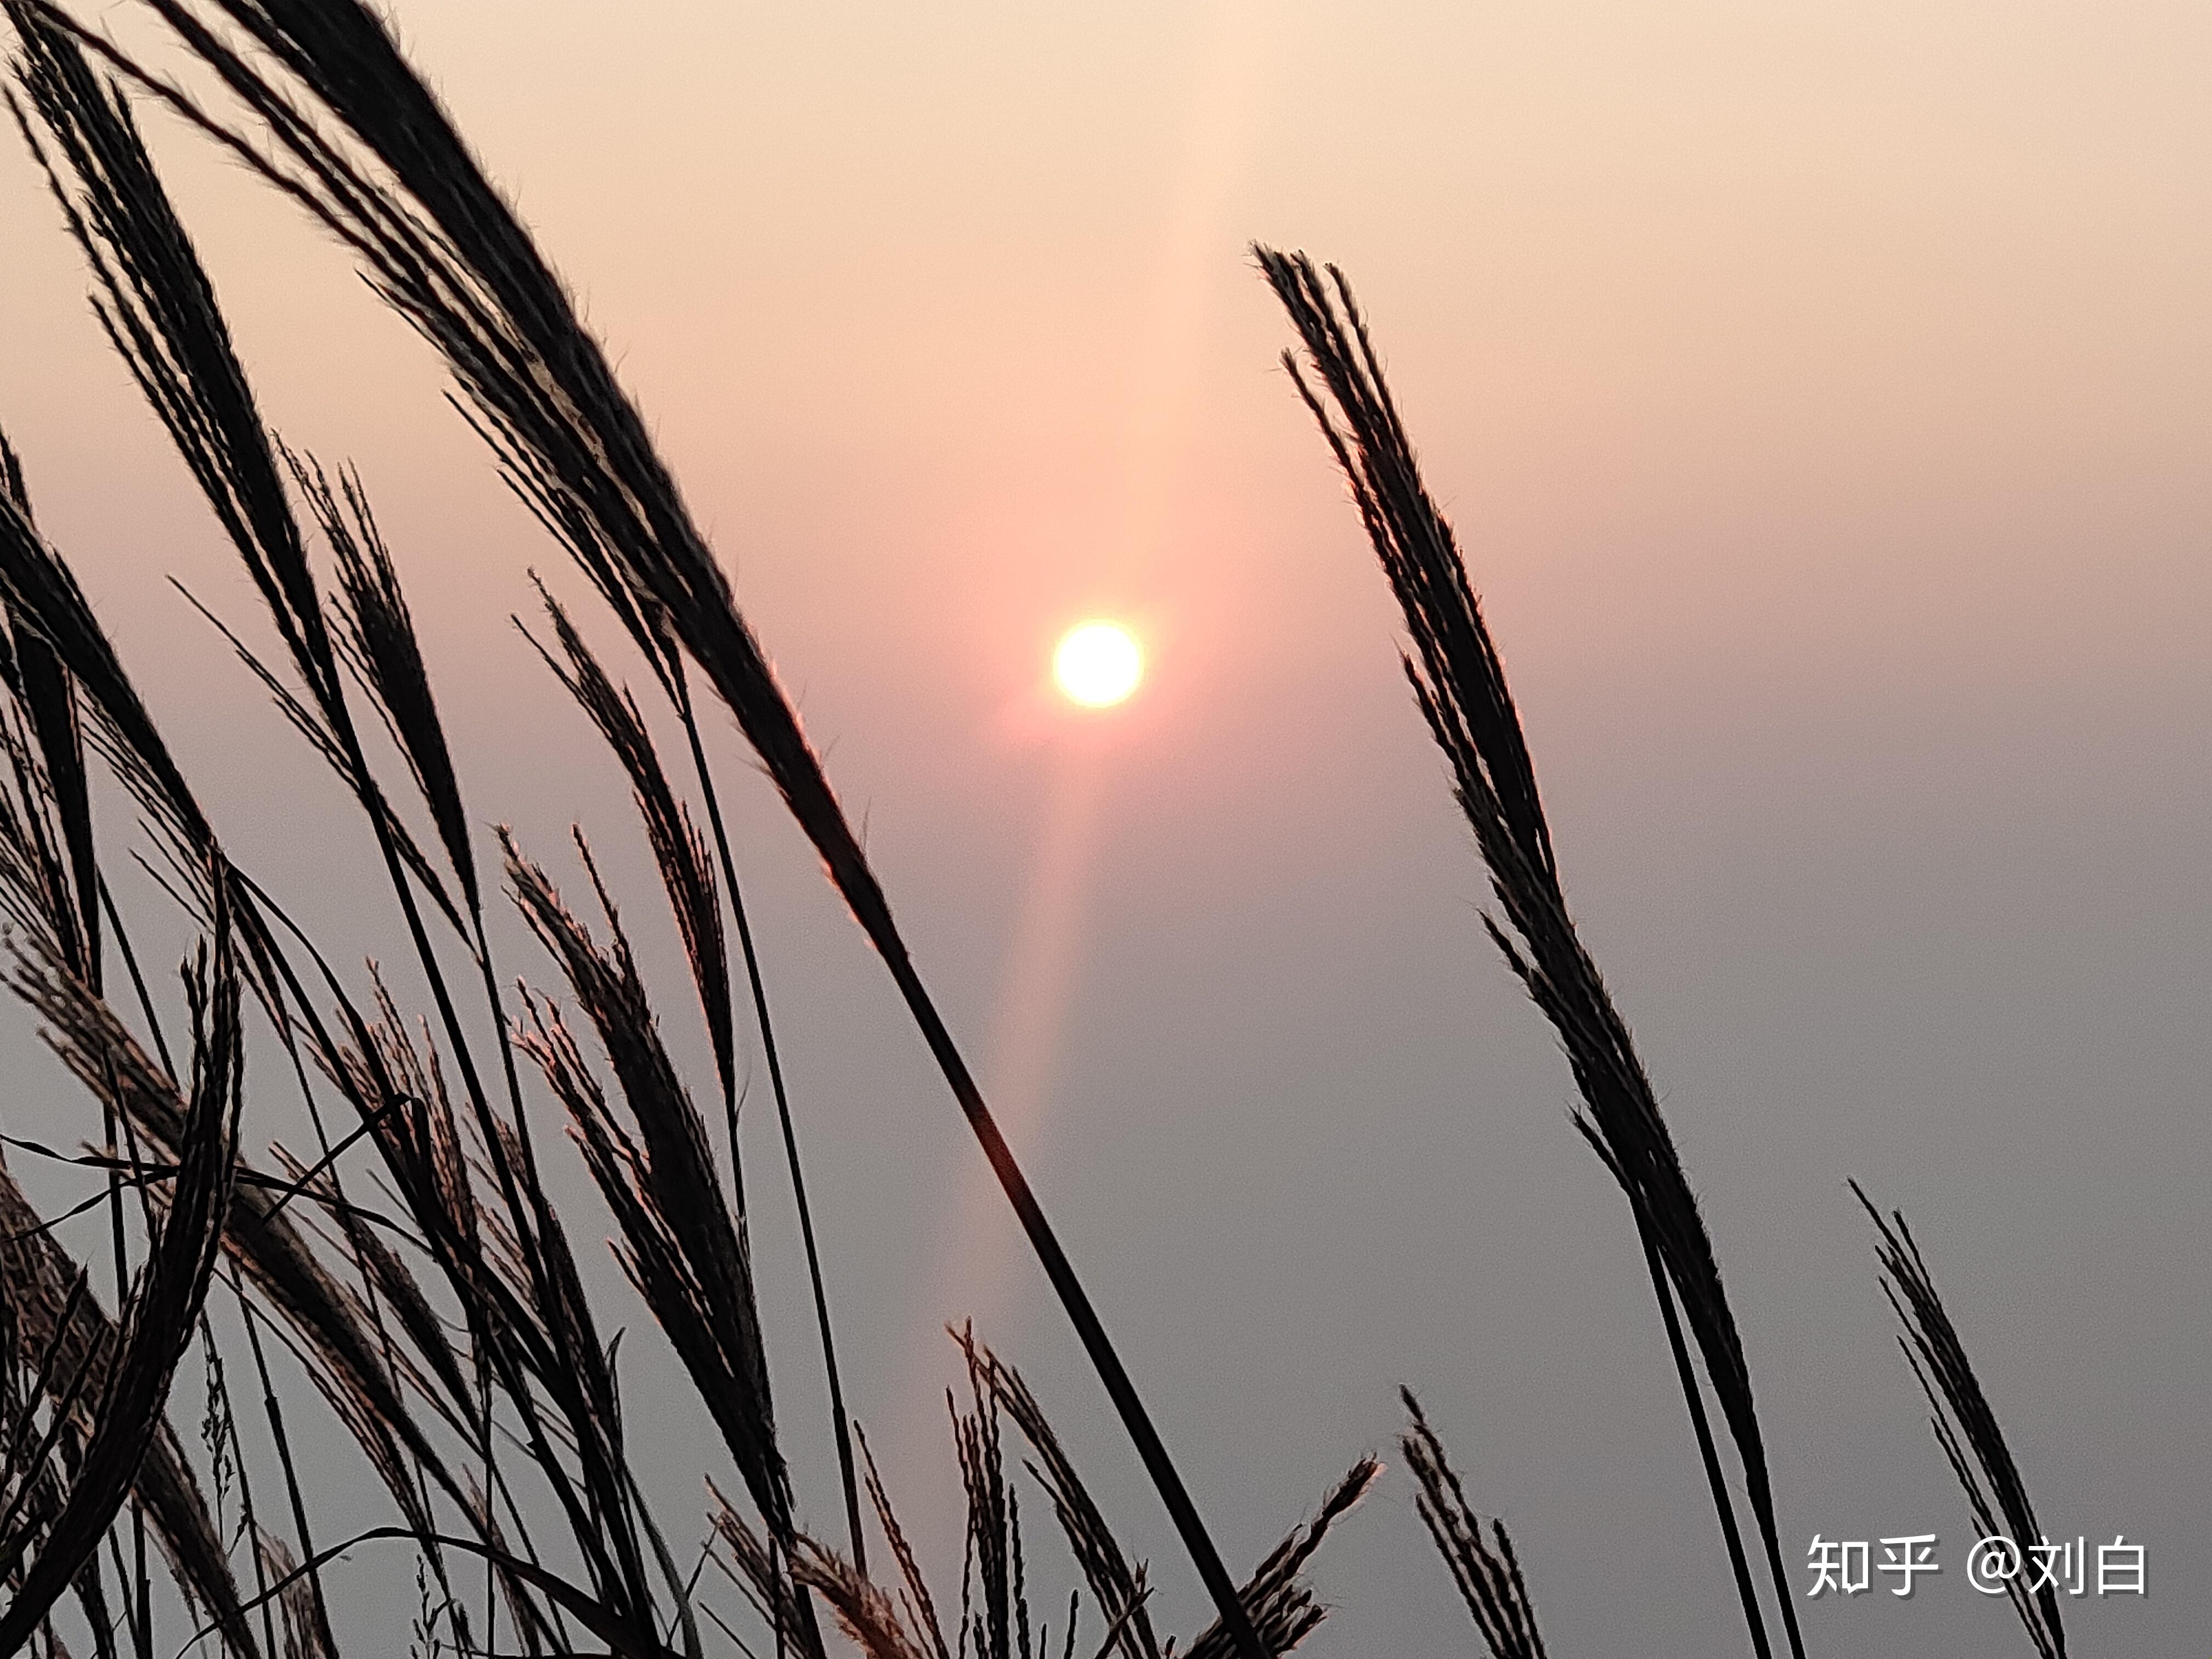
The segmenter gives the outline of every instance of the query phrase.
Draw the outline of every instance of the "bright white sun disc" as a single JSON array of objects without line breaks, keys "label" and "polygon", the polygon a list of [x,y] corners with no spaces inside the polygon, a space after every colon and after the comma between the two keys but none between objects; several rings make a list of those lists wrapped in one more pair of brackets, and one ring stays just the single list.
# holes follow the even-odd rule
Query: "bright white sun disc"
[{"label": "bright white sun disc", "polygon": [[1054,651],[1053,666],[1055,681],[1063,693],[1077,704],[1090,708],[1105,708],[1124,702],[1139,685],[1144,672],[1143,652],[1130,631],[1110,621],[1091,620],[1075,626],[1062,637]]}]

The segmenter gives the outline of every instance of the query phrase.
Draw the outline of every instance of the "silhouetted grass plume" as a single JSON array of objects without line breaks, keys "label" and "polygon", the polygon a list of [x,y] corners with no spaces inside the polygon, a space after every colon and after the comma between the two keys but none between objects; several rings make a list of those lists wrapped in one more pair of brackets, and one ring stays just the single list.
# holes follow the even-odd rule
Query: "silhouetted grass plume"
[{"label": "silhouetted grass plume", "polygon": [[1503,1520],[1492,1520],[1490,1540],[1484,1539],[1481,1521],[1467,1499],[1460,1476],[1410,1389],[1401,1394],[1411,1421],[1399,1440],[1420,1491],[1416,1506],[1472,1617],[1496,1659],[1547,1659],[1533,1605]]},{"label": "silhouetted grass plume", "polygon": [[[2067,1650],[2056,1582],[2048,1560],[2039,1564],[2035,1548],[2047,1543],[2014,1459],[1901,1210],[1885,1217],[1855,1180],[1850,1187],[1876,1226],[1884,1291],[1903,1328],[1898,1342],[1929,1402],[1930,1428],[1964,1491],[1982,1537],[2010,1539],[2016,1571],[2003,1578],[2005,1592],[2041,1659],[2065,1659]],[[2044,1581],[2031,1590],[2027,1581],[2039,1575]]]},{"label": "silhouetted grass plume", "polygon": [[1698,1387],[1676,1332],[1674,1302],[1679,1299],[1739,1455],[1747,1497],[1767,1559],[1778,1605],[1793,1655],[1803,1650],[1780,1547],[1766,1457],[1747,1360],[1705,1222],[1626,1023],[1582,943],[1565,903],[1534,769],[1503,670],[1450,526],[1431,501],[1348,282],[1332,266],[1326,278],[1307,257],[1255,247],[1260,266],[1298,331],[1320,392],[1291,352],[1282,361],[1336,459],[1401,608],[1413,648],[1401,660],[1419,708],[1452,769],[1456,794],[1489,872],[1502,919],[1485,915],[1489,936],[1555,1030],[1587,1109],[1574,1120],[1626,1195],[1645,1251],[1755,1649],[1768,1653],[1764,1617],[1748,1574],[1724,1477],[1712,1449]]}]

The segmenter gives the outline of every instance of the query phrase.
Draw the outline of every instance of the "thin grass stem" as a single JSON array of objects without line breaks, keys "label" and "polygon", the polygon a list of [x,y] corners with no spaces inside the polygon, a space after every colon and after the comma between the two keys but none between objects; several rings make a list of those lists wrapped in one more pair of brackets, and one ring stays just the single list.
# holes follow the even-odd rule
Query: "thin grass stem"
[{"label": "thin grass stem", "polygon": [[1761,1659],[1771,1659],[1770,1640],[1699,1386],[1682,1332],[1672,1291],[1649,1226],[1639,1212],[1638,1216],[1644,1255],[1714,1505],[1754,1653]]},{"label": "thin grass stem", "polygon": [[[850,1425],[844,1398],[817,1238],[780,1055],[753,933],[736,872],[731,843],[690,694],[687,665],[678,657],[671,680],[710,826],[740,945],[790,1174],[809,1275],[830,1401],[851,1558],[856,1571],[866,1575],[866,1552]],[[728,1141],[733,1181],[741,1182],[735,1093],[725,1087]]]}]

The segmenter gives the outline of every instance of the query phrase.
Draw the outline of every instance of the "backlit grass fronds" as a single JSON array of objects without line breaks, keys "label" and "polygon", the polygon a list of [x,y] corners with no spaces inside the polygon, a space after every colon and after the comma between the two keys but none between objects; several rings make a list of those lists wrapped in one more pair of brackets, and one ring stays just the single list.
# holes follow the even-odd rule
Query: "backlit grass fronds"
[{"label": "backlit grass fronds", "polygon": [[[730,711],[889,970],[1023,1226],[1244,1659],[1266,1659],[1218,1553],[1116,1352],[913,963],[879,884],[801,726],[640,416],[549,264],[398,48],[383,19],[358,0],[146,0],[149,6],[258,121],[272,150],[240,136],[89,31],[76,34],[312,215],[361,259],[374,288],[437,349],[519,489],[586,562],[593,578],[647,637],[678,640]],[[38,6],[40,27],[60,15]]]},{"label": "backlit grass fronds", "polygon": [[1679,1300],[1739,1454],[1746,1496],[1765,1550],[1776,1598],[1793,1654],[1802,1654],[1748,1365],[1707,1228],[1627,1026],[1579,937],[1564,895],[1532,762],[1502,666],[1451,527],[1431,499],[1348,282],[1332,266],[1325,277],[1308,258],[1255,246],[1255,258],[1305,345],[1306,363],[1285,351],[1282,361],[1337,461],[1400,607],[1412,648],[1401,659],[1419,708],[1451,769],[1455,793],[1489,874],[1499,914],[1483,918],[1492,942],[1556,1031],[1584,1103],[1575,1121],[1625,1193],[1653,1273],[1752,1638],[1762,1656],[1769,1651],[1763,1615],[1747,1572],[1724,1476],[1711,1451],[1697,1385],[1674,1333],[1669,1293]]},{"label": "backlit grass fronds", "polygon": [[[1109,1645],[1119,1645],[1127,1659],[1172,1651],[1173,1643],[1162,1649],[1142,1608],[1146,1597],[1143,1567],[1133,1569],[1024,1379],[964,1328],[952,1332],[981,1391],[994,1398],[1029,1442],[1038,1461],[1028,1467],[1053,1499],[1055,1516],[1110,1627]],[[1354,1506],[1382,1470],[1376,1460],[1363,1457],[1328,1491],[1310,1522],[1288,1534],[1266,1558],[1239,1591],[1239,1603],[1267,1652],[1279,1656],[1293,1650],[1323,1620],[1325,1610],[1301,1575],[1332,1527]],[[1229,1659],[1234,1650],[1229,1629],[1216,1620],[1183,1649],[1187,1659]]]},{"label": "backlit grass fronds", "polygon": [[[2033,1551],[2046,1541],[2017,1465],[1902,1211],[1893,1210],[1886,1218],[1855,1180],[1850,1185],[1877,1228],[1884,1291],[1904,1328],[1898,1341],[1929,1403],[1930,1426],[1966,1495],[1981,1536],[2008,1538],[2020,1571],[2004,1579],[2004,1589],[2040,1659],[2065,1659],[2067,1650],[2056,1581],[2059,1577]],[[2039,1576],[2045,1580],[2031,1592],[2027,1585]]]},{"label": "backlit grass fronds", "polygon": [[[12,1340],[0,1353],[0,1364],[46,1377],[51,1408],[67,1413],[68,1457],[79,1458],[91,1430],[94,1399],[80,1388],[71,1397],[67,1378],[98,1376],[112,1364],[118,1332],[83,1281],[82,1272],[58,1244],[3,1164],[0,1164],[0,1299]],[[207,1610],[232,1651],[247,1659],[259,1655],[222,1535],[220,1518],[210,1512],[204,1494],[166,1412],[161,1413],[133,1483],[133,1496],[144,1508],[176,1580],[191,1601]],[[27,1402],[17,1398],[8,1402],[11,1421],[19,1422]],[[41,1366],[38,1357],[52,1350],[55,1363]]]},{"label": "backlit grass fronds", "polygon": [[[1333,1526],[1352,1509],[1381,1473],[1382,1464],[1371,1457],[1358,1460],[1325,1496],[1311,1520],[1284,1539],[1260,1564],[1241,1590],[1242,1600],[1267,1650],[1278,1656],[1291,1652],[1323,1621],[1327,1610],[1302,1574]],[[1227,1634],[1218,1621],[1200,1632],[1185,1650],[1187,1659],[1227,1659],[1233,1651]]]},{"label": "backlit grass fronds", "polygon": [[1133,1564],[1111,1529],[1040,1404],[1018,1370],[1003,1364],[964,1328],[952,1333],[971,1365],[1030,1444],[1036,1461],[1028,1467],[1051,1498],[1055,1516],[1102,1614],[1118,1624],[1113,1640],[1126,1659],[1163,1659],[1164,1651],[1148,1613],[1142,1564]]},{"label": "backlit grass fronds", "polygon": [[[540,654],[619,762],[629,781],[691,969],[725,1099],[733,1104],[738,1088],[730,973],[716,880],[702,840],[672,785],[635,699],[615,684],[558,601],[541,587],[540,592],[561,653],[557,657],[531,635]],[[736,1188],[742,1207],[743,1186]]]},{"label": "backlit grass fronds", "polygon": [[[62,951],[87,984],[98,992],[103,982],[98,862],[93,839],[88,776],[75,686],[58,655],[34,628],[25,625],[0,599],[9,625],[0,630],[0,677],[11,706],[3,738],[16,787],[13,806],[27,821],[0,826],[11,851],[27,831],[34,840],[42,910]],[[20,459],[0,433],[0,492],[27,526],[32,523],[31,501]],[[59,851],[66,848],[66,879]],[[31,743],[17,727],[27,727]]]},{"label": "backlit grass fronds", "polygon": [[[687,1368],[782,1558],[792,1558],[798,1542],[788,1474],[778,1442],[744,1220],[729,1213],[717,1182],[703,1122],[667,1054],[626,936],[580,834],[577,837],[608,931],[604,946],[568,908],[549,878],[503,835],[509,883],[526,921],[559,963],[611,1065],[629,1121],[617,1119],[557,1010],[533,1003],[531,1029],[520,1041],[568,1112],[585,1158],[621,1230],[618,1256]],[[796,1636],[811,1651],[819,1650],[809,1602],[796,1599]]]},{"label": "backlit grass fronds", "polygon": [[[66,1491],[51,1515],[31,1515],[20,1507],[0,1521],[0,1582],[22,1572],[13,1601],[0,1615],[0,1653],[13,1654],[29,1639],[92,1555],[125,1500],[161,1425],[173,1371],[196,1332],[216,1261],[234,1181],[235,1136],[244,1070],[238,981],[228,916],[218,902],[216,933],[186,965],[183,977],[192,1025],[191,1078],[177,1101],[185,1124],[176,1174],[157,1216],[149,1212],[151,1244],[121,1313],[111,1358],[89,1377],[90,1431],[70,1468]],[[40,1011],[91,1001],[89,988],[52,963],[20,956],[8,981],[19,997]],[[50,1429],[28,1463],[10,1457],[6,1474],[34,1483],[71,1410],[58,1401]],[[51,1037],[79,1075],[99,1074],[100,1057],[70,1048],[72,1034]],[[98,1030],[100,1021],[83,1018],[76,1030]]]},{"label": "backlit grass fronds", "polygon": [[1399,1441],[1420,1490],[1416,1506],[1494,1659],[1546,1659],[1546,1652],[1518,1561],[1502,1520],[1492,1520],[1490,1540],[1484,1539],[1481,1519],[1468,1504],[1460,1478],[1410,1389],[1401,1392],[1411,1421]]}]

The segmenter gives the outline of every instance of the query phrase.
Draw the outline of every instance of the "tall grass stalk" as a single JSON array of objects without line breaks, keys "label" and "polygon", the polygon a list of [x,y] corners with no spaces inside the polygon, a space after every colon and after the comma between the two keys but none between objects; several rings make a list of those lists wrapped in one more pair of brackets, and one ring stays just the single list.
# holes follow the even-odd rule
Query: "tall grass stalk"
[{"label": "tall grass stalk", "polygon": [[[540,592],[562,654],[557,658],[531,635],[532,643],[625,769],[681,933],[713,1044],[721,1090],[732,1189],[740,1216],[744,1212],[744,1188],[738,1129],[738,1088],[733,1050],[732,1001],[714,874],[706,866],[689,812],[675,794],[634,698],[617,688],[564,610],[541,585]],[[812,1213],[763,973],[722,814],[690,697],[684,659],[641,626],[635,639],[678,711],[708,814],[722,881],[735,923],[793,1191],[825,1370],[852,1560],[865,1572],[866,1557],[850,1430]]]},{"label": "tall grass stalk", "polygon": [[1484,1539],[1481,1521],[1468,1501],[1461,1478],[1411,1389],[1400,1391],[1410,1421],[1399,1443],[1419,1489],[1416,1506],[1478,1629],[1496,1659],[1547,1659],[1531,1600],[1509,1534],[1502,1520],[1492,1520],[1490,1539]]},{"label": "tall grass stalk", "polygon": [[1281,360],[1339,465],[1402,613],[1413,648],[1401,658],[1418,708],[1452,770],[1455,790],[1489,873],[1499,914],[1483,917],[1492,941],[1555,1030],[1583,1101],[1574,1121],[1625,1193],[1642,1243],[1664,1272],[1653,1278],[1754,1647],[1763,1659],[1769,1650],[1765,1620],[1737,1540],[1725,1477],[1704,1427],[1697,1383],[1674,1327],[1669,1291],[1680,1303],[1739,1455],[1746,1496],[1768,1561],[1775,1599],[1793,1656],[1802,1659],[1802,1642],[1781,1553],[1765,1453],[1747,1364],[1705,1224],[1626,1024],[1582,943],[1566,904],[1532,762],[1506,680],[1451,527],[1431,501],[1349,283],[1332,266],[1325,277],[1308,258],[1255,246],[1255,257],[1305,346],[1305,363],[1287,350]]},{"label": "tall grass stalk", "polygon": [[[2021,1472],[1903,1212],[1881,1213],[1855,1180],[1849,1186],[1876,1227],[1883,1290],[1902,1328],[1897,1340],[1929,1404],[1930,1427],[1964,1492],[1982,1537],[2009,1539],[2017,1571],[2002,1580],[2005,1593],[2040,1659],[2065,1659],[2068,1651],[2056,1580],[2062,1577],[2047,1559],[2039,1565],[2036,1549],[2047,1546]],[[2023,1581],[2033,1574],[2043,1579],[2033,1590]]]}]

